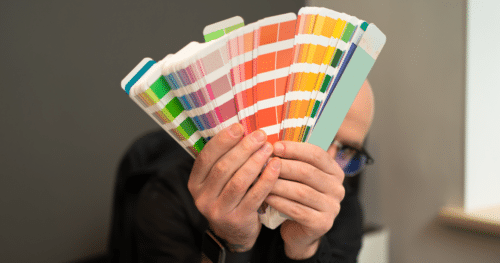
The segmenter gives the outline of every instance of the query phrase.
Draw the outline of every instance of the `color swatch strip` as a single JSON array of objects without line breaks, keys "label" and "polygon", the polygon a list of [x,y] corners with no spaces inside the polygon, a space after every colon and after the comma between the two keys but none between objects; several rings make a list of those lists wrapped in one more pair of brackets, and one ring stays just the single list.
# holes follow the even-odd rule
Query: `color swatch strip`
[{"label": "color swatch strip", "polygon": [[203,32],[204,37],[206,42],[222,37],[224,35],[244,26],[244,22],[242,18],[238,16],[233,17],[213,24],[206,27],[205,28]]},{"label": "color swatch strip", "polygon": [[267,133],[269,142],[273,143],[280,140],[280,129],[282,118],[282,108],[290,65],[292,61],[294,40],[296,21],[296,15],[292,13],[267,18],[259,21],[259,31],[258,54],[256,72],[256,85],[254,89],[254,99],[256,108],[255,119],[257,129],[262,129]]},{"label": "color swatch strip", "polygon": [[[122,86],[132,99],[194,155],[198,152],[202,141],[203,145],[221,130],[236,122],[242,123],[246,135],[259,128],[268,133],[268,141],[273,143],[279,140],[308,141],[329,101],[338,99],[340,92],[335,92],[345,72],[351,72],[349,66],[364,37],[365,31],[374,26],[349,15],[324,8],[306,7],[299,10],[298,15],[291,13],[266,18],[245,26],[242,17],[235,17],[207,26],[204,31],[206,43],[191,42],[177,53],[169,55],[156,64],[150,59],[142,61],[122,82]],[[381,48],[369,41],[365,39],[365,47],[380,52]],[[159,73],[154,82],[150,77]]]},{"label": "color swatch strip", "polygon": [[[136,66],[136,68],[122,82],[122,89],[128,89],[130,97],[153,119],[183,147],[193,157],[197,156],[202,149],[206,142],[198,133],[196,127],[189,117],[183,114],[184,110],[178,99],[172,95],[171,88],[161,74],[161,62],[157,63],[147,57]],[[144,70],[147,65],[148,69]]]}]

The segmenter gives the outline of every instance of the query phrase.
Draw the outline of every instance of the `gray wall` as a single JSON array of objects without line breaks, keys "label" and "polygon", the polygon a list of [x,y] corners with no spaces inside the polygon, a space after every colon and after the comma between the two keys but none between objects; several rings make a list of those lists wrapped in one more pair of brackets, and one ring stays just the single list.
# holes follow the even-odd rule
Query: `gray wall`
[{"label": "gray wall", "polygon": [[436,219],[439,209],[446,205],[463,205],[463,176],[465,68],[465,11],[466,1],[438,1],[428,0],[416,1],[382,0],[335,1],[313,0],[307,4],[327,7],[350,14],[374,23],[387,35],[387,43],[369,76],[375,94],[376,110],[368,147],[377,162],[367,172],[364,182],[363,202],[367,221],[381,223],[391,230],[390,255],[392,262],[500,262],[500,239],[480,236],[447,228],[440,225]]},{"label": "gray wall", "polygon": [[[301,2],[282,0],[256,5],[254,1],[218,1],[150,1],[146,4],[129,1],[0,1],[0,80],[3,86],[0,101],[1,128],[0,225],[0,262],[65,262],[104,251],[108,234],[114,174],[121,155],[136,137],[158,127],[119,89],[119,82],[140,59],[147,56],[158,59],[177,50],[192,40],[202,41],[201,31],[204,25],[238,14],[243,16],[247,22],[275,14],[298,10]],[[377,163],[369,170],[365,179],[364,206],[367,213],[367,220],[384,224],[391,229],[391,257],[393,262],[497,262],[500,257],[500,240],[452,230],[439,225],[435,219],[440,206],[461,205],[463,200],[463,147],[465,19],[465,1],[398,1],[394,0],[322,1],[314,0],[313,4],[322,5],[357,16],[377,24],[388,37],[388,42],[369,77],[376,95],[376,115],[369,142],[369,148]],[[287,1],[289,10],[278,10],[279,2]],[[217,5],[216,13],[211,5]]]},{"label": "gray wall", "polygon": [[114,176],[119,161],[126,148],[139,136],[150,130],[159,128],[127,96],[120,88],[120,80],[145,56],[162,59],[166,54],[175,52],[190,41],[203,41],[202,30],[205,25],[239,14],[248,22],[272,15],[299,10],[303,1],[192,1],[31,1],[0,1],[0,81],[2,88],[0,99],[1,130],[0,225],[0,262],[64,262],[103,252],[106,246],[109,226]]}]

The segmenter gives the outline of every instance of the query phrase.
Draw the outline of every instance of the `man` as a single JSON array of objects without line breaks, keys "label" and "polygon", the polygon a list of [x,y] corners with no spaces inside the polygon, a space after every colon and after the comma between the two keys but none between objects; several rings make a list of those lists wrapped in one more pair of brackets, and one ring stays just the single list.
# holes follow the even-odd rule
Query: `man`
[{"label": "man", "polygon": [[[208,262],[208,258],[202,256],[201,250],[203,233],[208,229],[226,248],[231,255],[247,255],[251,262],[342,262],[355,262],[361,245],[361,215],[356,189],[351,189],[349,185],[343,185],[344,172],[336,161],[341,162],[343,157],[337,155],[340,147],[360,150],[373,120],[374,102],[370,85],[365,81],[328,151],[324,151],[318,147],[311,144],[281,141],[270,146],[263,131],[256,131],[244,137],[241,125],[237,124],[227,128],[212,138],[195,161],[162,131],[146,136],[134,144],[125,157],[120,169],[121,174],[145,176],[150,178],[139,194],[134,224],[139,260],[145,262]],[[258,209],[264,201],[294,220],[286,220],[276,231],[262,227],[258,219]]]}]

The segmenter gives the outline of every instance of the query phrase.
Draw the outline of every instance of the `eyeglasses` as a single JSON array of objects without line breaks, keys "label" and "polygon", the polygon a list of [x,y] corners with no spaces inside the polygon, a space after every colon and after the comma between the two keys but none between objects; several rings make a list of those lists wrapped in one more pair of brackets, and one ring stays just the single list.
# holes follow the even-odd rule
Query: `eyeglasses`
[{"label": "eyeglasses", "polygon": [[339,149],[335,158],[336,161],[343,170],[346,176],[351,177],[349,176],[354,176],[361,172],[366,166],[372,164],[374,161],[367,152],[363,149],[359,150],[353,147],[346,145],[342,145],[339,141],[335,140],[333,142]]}]

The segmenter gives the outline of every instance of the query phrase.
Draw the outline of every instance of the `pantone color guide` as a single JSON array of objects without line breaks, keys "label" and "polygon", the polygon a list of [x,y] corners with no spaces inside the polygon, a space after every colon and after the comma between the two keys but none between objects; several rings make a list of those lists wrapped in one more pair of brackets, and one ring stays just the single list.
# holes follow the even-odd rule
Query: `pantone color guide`
[{"label": "pantone color guide", "polygon": [[[203,32],[206,43],[192,42],[174,54],[170,54],[156,62],[148,57],[144,59],[121,81],[121,87],[131,98],[194,158],[200,153],[206,143],[220,131],[234,123],[241,123],[248,134],[258,129],[265,131],[270,143],[283,140],[311,143],[327,150],[361,87],[385,44],[386,37],[375,25],[344,13],[317,7],[304,7],[299,10],[298,14],[290,13],[265,18],[245,26],[242,18],[237,16],[206,26]],[[260,219],[267,227],[276,228],[285,218],[269,206]]]},{"label": "pantone color guide", "polygon": [[236,122],[243,124],[246,135],[257,129],[263,129],[268,135],[268,141],[272,143],[281,140],[307,142],[320,146],[326,150],[341,124],[356,95],[385,43],[385,35],[374,25],[349,15],[325,8],[305,7],[300,9],[297,15],[291,13],[265,18],[245,26],[242,18],[237,16],[206,26],[203,32],[206,43],[191,42],[175,54],[170,54],[158,62],[145,58],[123,79],[121,86],[139,106],[182,145],[195,158],[202,149],[205,143],[221,130]]}]

